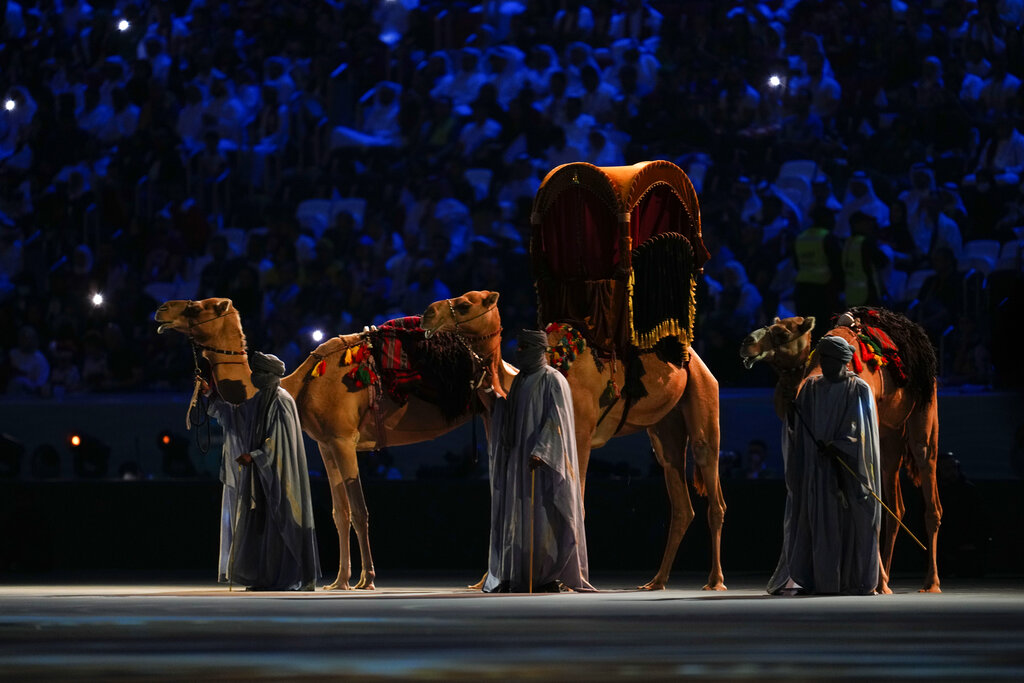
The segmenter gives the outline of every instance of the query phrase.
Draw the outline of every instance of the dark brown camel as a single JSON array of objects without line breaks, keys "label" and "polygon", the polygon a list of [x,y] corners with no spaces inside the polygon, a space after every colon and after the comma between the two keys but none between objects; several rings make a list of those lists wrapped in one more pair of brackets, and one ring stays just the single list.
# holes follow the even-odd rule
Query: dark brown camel
[{"label": "dark brown camel", "polygon": [[[940,592],[936,545],[942,509],[938,494],[936,475],[938,440],[938,423],[934,352],[923,330],[901,315],[881,310],[880,322],[870,323],[884,331],[898,343],[902,338],[901,352],[911,381],[902,387],[888,364],[872,368],[865,362],[858,374],[871,387],[876,403],[881,451],[882,499],[901,519],[905,510],[900,489],[899,468],[905,464],[923,493],[928,551],[928,563],[922,592]],[[782,420],[807,376],[821,373],[820,366],[810,358],[812,330],[815,324],[814,318],[792,317],[784,319],[775,318],[773,323],[752,332],[741,342],[740,355],[747,369],[760,360],[768,363],[779,374],[774,399],[776,412]],[[891,593],[888,580],[898,523],[885,513],[880,534],[881,568],[878,590],[882,593]],[[841,324],[825,334],[843,338],[857,349],[857,329]],[[858,319],[870,309],[859,308],[852,311]],[[907,352],[911,347],[918,352],[916,356]]]}]

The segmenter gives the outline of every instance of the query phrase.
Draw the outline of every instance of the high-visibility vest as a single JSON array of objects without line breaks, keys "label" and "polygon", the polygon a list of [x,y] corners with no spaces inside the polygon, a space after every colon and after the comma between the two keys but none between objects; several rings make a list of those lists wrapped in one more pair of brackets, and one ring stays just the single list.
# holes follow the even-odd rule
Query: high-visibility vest
[{"label": "high-visibility vest", "polygon": [[847,240],[842,252],[842,263],[844,272],[845,292],[845,305],[850,306],[860,306],[868,303],[870,288],[868,276],[863,260],[863,247],[865,240],[864,235],[853,235]]},{"label": "high-visibility vest", "polygon": [[831,272],[825,250],[825,239],[830,232],[825,228],[813,227],[804,231],[797,236],[794,246],[798,268],[795,280],[799,283],[820,284],[827,284],[831,278]]}]

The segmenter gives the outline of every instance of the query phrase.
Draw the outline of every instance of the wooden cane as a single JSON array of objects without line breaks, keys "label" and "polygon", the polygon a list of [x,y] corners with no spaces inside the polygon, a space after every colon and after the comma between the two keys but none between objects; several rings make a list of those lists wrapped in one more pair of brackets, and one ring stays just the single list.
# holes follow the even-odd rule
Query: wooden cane
[{"label": "wooden cane", "polygon": [[535,482],[535,468],[531,468],[531,483],[530,506],[530,540],[529,563],[528,592],[532,594],[534,565],[534,529],[535,511],[534,504]]}]

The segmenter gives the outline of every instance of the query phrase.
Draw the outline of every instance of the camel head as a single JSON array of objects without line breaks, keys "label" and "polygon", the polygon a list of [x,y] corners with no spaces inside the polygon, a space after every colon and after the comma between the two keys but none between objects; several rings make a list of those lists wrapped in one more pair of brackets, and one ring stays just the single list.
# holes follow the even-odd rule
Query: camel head
[{"label": "camel head", "polygon": [[469,291],[460,297],[438,301],[429,305],[422,315],[421,324],[428,337],[437,332],[444,331],[453,331],[465,339],[481,339],[494,336],[500,332],[501,328],[500,316],[497,307],[499,292],[483,291]]},{"label": "camel head", "polygon": [[241,348],[237,348],[241,331],[239,316],[230,299],[222,298],[210,298],[200,301],[176,300],[168,301],[159,306],[153,318],[159,324],[158,331],[159,335],[171,330],[182,333],[201,346],[211,346],[236,351],[244,351],[244,336],[241,337]]},{"label": "camel head", "polygon": [[815,323],[814,317],[797,317],[782,319],[776,317],[773,322],[748,334],[741,343],[739,353],[745,368],[749,369],[759,361],[764,360],[776,368],[785,370],[803,367],[809,355],[811,334]]}]

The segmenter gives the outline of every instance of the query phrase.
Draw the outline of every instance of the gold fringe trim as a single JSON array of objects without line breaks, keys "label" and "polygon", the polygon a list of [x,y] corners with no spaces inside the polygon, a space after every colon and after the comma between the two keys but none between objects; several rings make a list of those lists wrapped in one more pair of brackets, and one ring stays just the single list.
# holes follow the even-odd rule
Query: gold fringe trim
[{"label": "gold fringe trim", "polygon": [[628,309],[628,318],[630,342],[635,346],[639,346],[636,332],[633,321],[634,317],[633,310],[634,278],[634,270],[630,266],[627,284],[627,291],[626,293]]},{"label": "gold fringe trim", "polygon": [[633,275],[631,271],[628,286],[629,318],[631,341],[633,345],[641,349],[651,349],[663,338],[669,336],[676,336],[687,349],[685,354],[687,361],[689,356],[688,350],[693,340],[693,324],[696,314],[695,306],[696,286],[696,278],[694,274],[690,276],[689,309],[690,325],[685,325],[679,320],[672,318],[664,320],[649,331],[639,334],[635,330],[633,323],[632,297],[633,293]]}]

